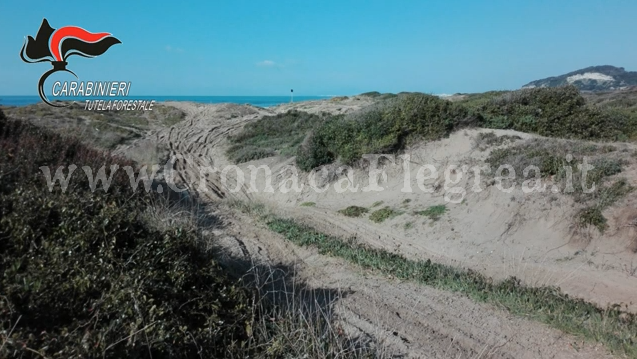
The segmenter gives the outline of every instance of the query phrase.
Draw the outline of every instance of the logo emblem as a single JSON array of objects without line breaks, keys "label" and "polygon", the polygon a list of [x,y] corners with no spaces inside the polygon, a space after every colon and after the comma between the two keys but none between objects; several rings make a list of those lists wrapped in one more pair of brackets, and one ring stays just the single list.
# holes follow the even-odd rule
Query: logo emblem
[{"label": "logo emblem", "polygon": [[114,37],[109,33],[91,33],[79,27],[73,26],[68,26],[62,27],[56,30],[51,27],[46,19],[44,18],[35,38],[28,36],[21,50],[20,56],[23,61],[27,63],[36,63],[48,61],[52,64],[53,68],[43,74],[40,79],[38,85],[39,94],[41,98],[46,104],[56,107],[64,107],[67,105],[59,104],[54,104],[49,102],[44,91],[44,84],[46,79],[55,72],[62,71],[70,73],[77,78],[76,74],[66,68],[68,64],[67,60],[70,55],[78,55],[83,57],[92,58],[103,54],[113,45],[121,43],[121,41]]}]

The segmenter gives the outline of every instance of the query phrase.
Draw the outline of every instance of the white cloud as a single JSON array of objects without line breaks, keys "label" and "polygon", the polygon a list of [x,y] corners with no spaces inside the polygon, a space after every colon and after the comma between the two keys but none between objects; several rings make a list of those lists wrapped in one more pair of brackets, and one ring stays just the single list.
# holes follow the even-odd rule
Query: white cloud
[{"label": "white cloud", "polygon": [[180,53],[184,51],[183,49],[179,48],[174,48],[169,45],[166,45],[165,50],[168,52],[176,52]]},{"label": "white cloud", "polygon": [[273,61],[269,60],[266,60],[258,62],[257,63],[256,65],[260,67],[271,67],[276,66],[276,63]]}]

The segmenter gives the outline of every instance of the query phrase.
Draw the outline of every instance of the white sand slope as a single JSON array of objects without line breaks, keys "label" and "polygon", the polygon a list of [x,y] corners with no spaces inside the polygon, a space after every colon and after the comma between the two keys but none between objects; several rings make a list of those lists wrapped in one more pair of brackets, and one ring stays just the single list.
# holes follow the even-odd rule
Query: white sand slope
[{"label": "white sand slope", "polygon": [[590,72],[569,76],[566,81],[570,84],[571,84],[577,81],[588,80],[593,80],[602,82],[603,81],[615,81],[615,79],[611,76],[600,73]]}]

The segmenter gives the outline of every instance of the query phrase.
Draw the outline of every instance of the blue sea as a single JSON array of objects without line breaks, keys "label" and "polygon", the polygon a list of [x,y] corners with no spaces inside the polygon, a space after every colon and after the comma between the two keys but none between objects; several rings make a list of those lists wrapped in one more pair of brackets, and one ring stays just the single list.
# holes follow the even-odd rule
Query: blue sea
[{"label": "blue sea", "polygon": [[[155,100],[156,102],[173,101],[185,101],[210,104],[224,103],[247,104],[262,107],[269,107],[291,102],[291,96],[132,96],[120,99],[137,100]],[[42,102],[39,96],[0,96],[0,106],[25,106]],[[326,99],[333,96],[294,96],[294,102]],[[64,101],[73,100],[83,102],[87,99],[93,100],[97,98],[65,98]],[[107,98],[112,100],[121,98]]]}]

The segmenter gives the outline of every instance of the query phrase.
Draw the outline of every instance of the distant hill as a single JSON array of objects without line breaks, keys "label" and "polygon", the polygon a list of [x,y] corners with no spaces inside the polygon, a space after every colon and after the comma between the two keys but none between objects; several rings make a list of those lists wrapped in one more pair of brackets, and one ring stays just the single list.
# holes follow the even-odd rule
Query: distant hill
[{"label": "distant hill", "polygon": [[633,86],[637,86],[637,72],[631,71],[625,71],[625,68],[607,65],[602,66],[595,66],[589,67],[558,76],[532,81],[521,88],[548,87],[554,87],[572,84],[576,86],[583,91],[608,91],[621,89]]}]

